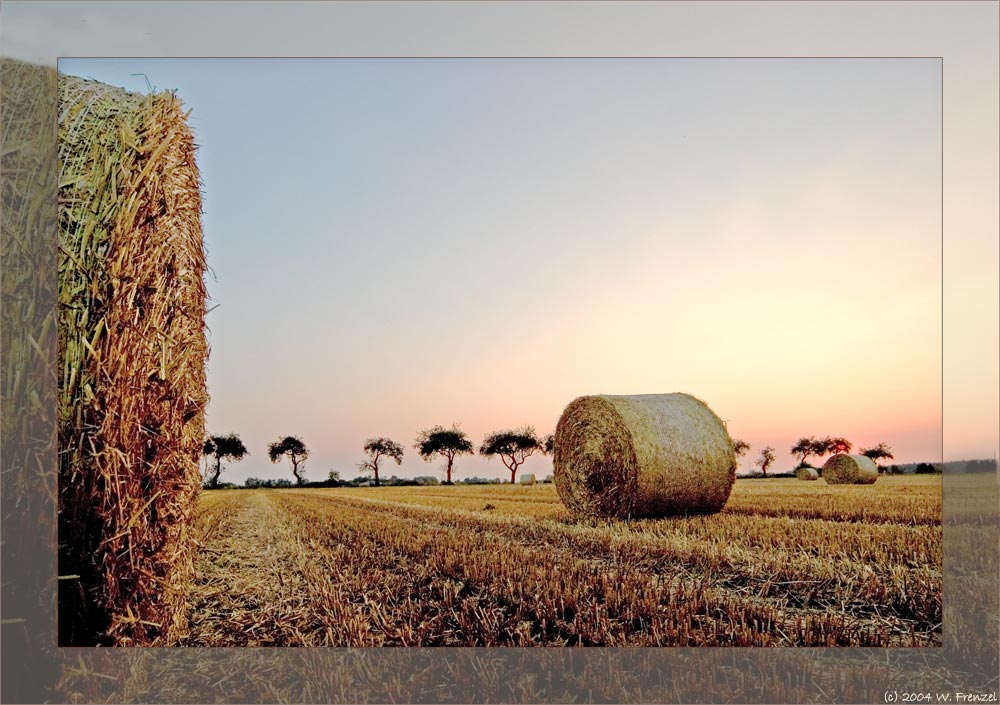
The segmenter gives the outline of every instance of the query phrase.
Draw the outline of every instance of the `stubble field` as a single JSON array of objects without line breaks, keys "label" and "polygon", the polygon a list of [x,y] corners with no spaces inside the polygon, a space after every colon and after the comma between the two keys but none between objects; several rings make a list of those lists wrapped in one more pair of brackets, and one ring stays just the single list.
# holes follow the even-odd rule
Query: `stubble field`
[{"label": "stubble field", "polygon": [[838,486],[784,479],[737,481],[725,510],[716,515],[629,522],[575,519],[563,508],[552,485],[260,490],[203,492],[195,523],[199,549],[186,645],[419,646],[577,646],[935,646],[941,644],[942,533],[940,476],[888,476],[873,486]]}]

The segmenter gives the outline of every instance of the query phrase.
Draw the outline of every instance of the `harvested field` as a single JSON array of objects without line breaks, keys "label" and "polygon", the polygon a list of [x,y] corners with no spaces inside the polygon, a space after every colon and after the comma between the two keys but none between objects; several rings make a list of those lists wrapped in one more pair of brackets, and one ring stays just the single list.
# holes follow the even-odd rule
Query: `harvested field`
[{"label": "harvested field", "polygon": [[199,550],[186,645],[410,646],[415,645],[548,646],[935,646],[941,644],[941,482],[939,477],[883,477],[875,486],[829,486],[790,479],[736,482],[726,508],[719,514],[633,522],[574,518],[561,504],[552,485],[214,491],[203,494],[196,519]]}]

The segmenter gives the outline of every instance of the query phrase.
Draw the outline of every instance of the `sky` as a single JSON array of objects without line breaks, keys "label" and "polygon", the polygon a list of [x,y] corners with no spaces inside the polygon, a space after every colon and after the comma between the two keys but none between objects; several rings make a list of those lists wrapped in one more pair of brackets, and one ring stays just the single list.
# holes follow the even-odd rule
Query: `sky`
[{"label": "sky", "polygon": [[[311,450],[307,478],[355,477],[366,437],[389,436],[407,447],[402,465],[383,467],[383,476],[442,475],[440,462],[424,463],[411,447],[420,429],[458,422],[477,446],[489,431],[530,424],[542,435],[552,431],[565,405],[582,394],[690,393],[705,401],[752,450],[740,465],[746,471],[766,444],[777,449],[777,471],[794,466],[788,450],[800,436],[846,435],[858,448],[887,441],[899,463],[941,459],[941,74],[937,59],[307,59],[62,59],[59,70],[146,92],[147,85],[175,89],[191,111],[202,181],[210,296],[209,433],[240,433],[251,455],[224,471],[223,481],[292,476],[289,467],[268,462],[266,445],[284,435],[299,435]],[[992,429],[965,434],[946,458],[991,457]],[[455,476],[510,477],[499,461],[476,457],[458,459]],[[522,471],[551,474],[550,458],[531,457]]]}]

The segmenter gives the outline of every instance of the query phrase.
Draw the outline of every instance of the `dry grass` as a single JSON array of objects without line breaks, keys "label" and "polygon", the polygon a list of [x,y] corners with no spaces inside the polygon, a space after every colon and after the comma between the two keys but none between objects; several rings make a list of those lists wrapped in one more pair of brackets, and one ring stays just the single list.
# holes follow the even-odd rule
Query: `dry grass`
[{"label": "dry grass", "polygon": [[791,479],[749,480],[738,483],[724,510],[723,514],[735,514],[829,520],[841,522],[923,525],[940,525],[942,513],[941,477],[883,476],[875,486],[841,485],[828,485],[824,483],[809,483]]},{"label": "dry grass", "polygon": [[722,421],[701,401],[689,395],[677,393],[624,396],[585,396],[570,402],[561,416],[554,433],[554,464],[555,482],[561,499],[578,517],[657,517],[718,512],[726,502],[735,478],[735,458],[733,444]]},{"label": "dry grass", "polygon": [[[535,486],[228,491],[207,494],[197,520],[201,546],[190,633],[183,643],[191,645],[256,644],[348,646],[420,645],[549,646],[583,645],[644,646],[936,645],[941,643],[941,537],[939,521],[930,514],[922,524],[886,520],[880,523],[735,513],[644,521],[576,520],[561,506],[550,484]],[[940,496],[939,479],[890,478],[880,489],[882,507],[897,497],[907,504],[912,493]],[[779,497],[806,484],[791,480],[736,483],[733,500],[760,499],[760,484]],[[808,494],[797,492],[799,505],[809,505]]]},{"label": "dry grass", "polygon": [[179,101],[171,92],[139,96],[97,82],[63,76],[59,80],[59,339],[60,553],[60,644],[154,644],[176,639],[187,625],[183,611],[193,558],[187,525],[199,487],[198,459],[204,432],[206,342],[204,332],[205,298],[200,188],[194,160],[194,142]]}]

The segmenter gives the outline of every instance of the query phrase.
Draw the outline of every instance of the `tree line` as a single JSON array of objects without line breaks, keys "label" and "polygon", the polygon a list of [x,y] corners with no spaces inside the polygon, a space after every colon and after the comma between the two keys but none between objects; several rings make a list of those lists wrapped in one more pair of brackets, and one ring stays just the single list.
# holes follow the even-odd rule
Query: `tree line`
[{"label": "tree line", "polygon": [[[202,456],[214,460],[214,465],[208,465],[206,469],[206,485],[211,488],[218,488],[219,478],[223,469],[223,462],[239,462],[250,453],[238,434],[230,433],[225,435],[210,435],[205,441],[202,448]],[[298,436],[286,436],[268,445],[268,455],[272,463],[277,463],[283,458],[288,458],[297,484],[301,485],[304,481],[304,464],[309,455],[309,450]]]},{"label": "tree line", "polygon": [[[477,451],[483,457],[498,457],[510,473],[511,483],[515,482],[517,469],[536,452],[547,456],[553,452],[553,434],[539,437],[531,425],[518,428],[501,430],[487,434]],[[426,463],[438,458],[443,461],[447,484],[451,484],[456,459],[463,455],[476,454],[476,447],[457,423],[449,428],[438,425],[420,432],[412,446]],[[210,436],[204,443],[202,455],[215,461],[207,467],[206,486],[217,488],[224,462],[239,462],[250,453],[238,435],[231,433],[223,436]],[[375,486],[380,486],[380,471],[386,461],[401,465],[405,447],[389,437],[374,437],[366,440],[362,447],[366,458],[356,466],[364,472],[372,472]],[[304,484],[305,461],[309,458],[309,451],[302,439],[296,436],[286,436],[269,444],[267,453],[272,464],[288,459],[296,486]],[[854,444],[844,437],[827,436],[823,438],[801,437],[790,449],[790,453],[800,459],[795,469],[813,466],[808,463],[808,458],[850,452]],[[878,460],[895,458],[888,443],[882,442],[869,448],[862,448],[859,453],[872,459],[881,472],[885,471]],[[764,446],[753,463],[765,478],[776,459],[773,446]],[[751,444],[739,439],[732,439],[737,458],[746,455],[751,449]]]},{"label": "tree line", "polygon": [[[854,448],[853,443],[843,437],[828,436],[823,438],[812,436],[800,438],[790,449],[791,454],[798,457],[799,461],[795,468],[814,467],[807,462],[810,457],[822,458],[824,456],[850,452]],[[871,447],[860,449],[858,453],[873,460],[881,473],[886,470],[879,464],[879,460],[894,458],[891,447],[885,441]],[[765,446],[754,461],[754,465],[760,468],[762,475],[766,477],[768,469],[775,463],[775,449],[771,446]],[[733,439],[735,453],[739,458],[749,452],[751,448],[750,444],[742,440]],[[815,468],[822,475],[822,465]]]},{"label": "tree line", "polygon": [[[547,456],[553,452],[553,434],[539,437],[532,426],[524,426],[519,428],[500,430],[487,434],[477,450],[483,457],[498,457],[511,475],[511,484],[515,481],[518,468],[536,452]],[[420,432],[412,446],[426,463],[438,458],[443,461],[446,478],[445,484],[451,484],[456,459],[463,455],[476,454],[476,447],[457,423],[448,428],[438,425]],[[205,440],[201,454],[206,458],[206,487],[217,488],[225,463],[239,462],[250,453],[238,434],[230,433],[225,435],[213,435]],[[374,485],[380,486],[380,471],[386,461],[401,464],[404,453],[403,445],[388,437],[374,437],[366,440],[362,447],[366,459],[358,464],[358,469],[374,474]],[[305,481],[305,462],[309,456],[309,450],[300,437],[287,435],[268,445],[268,456],[273,464],[285,459],[289,461],[296,485],[301,486]]]}]

